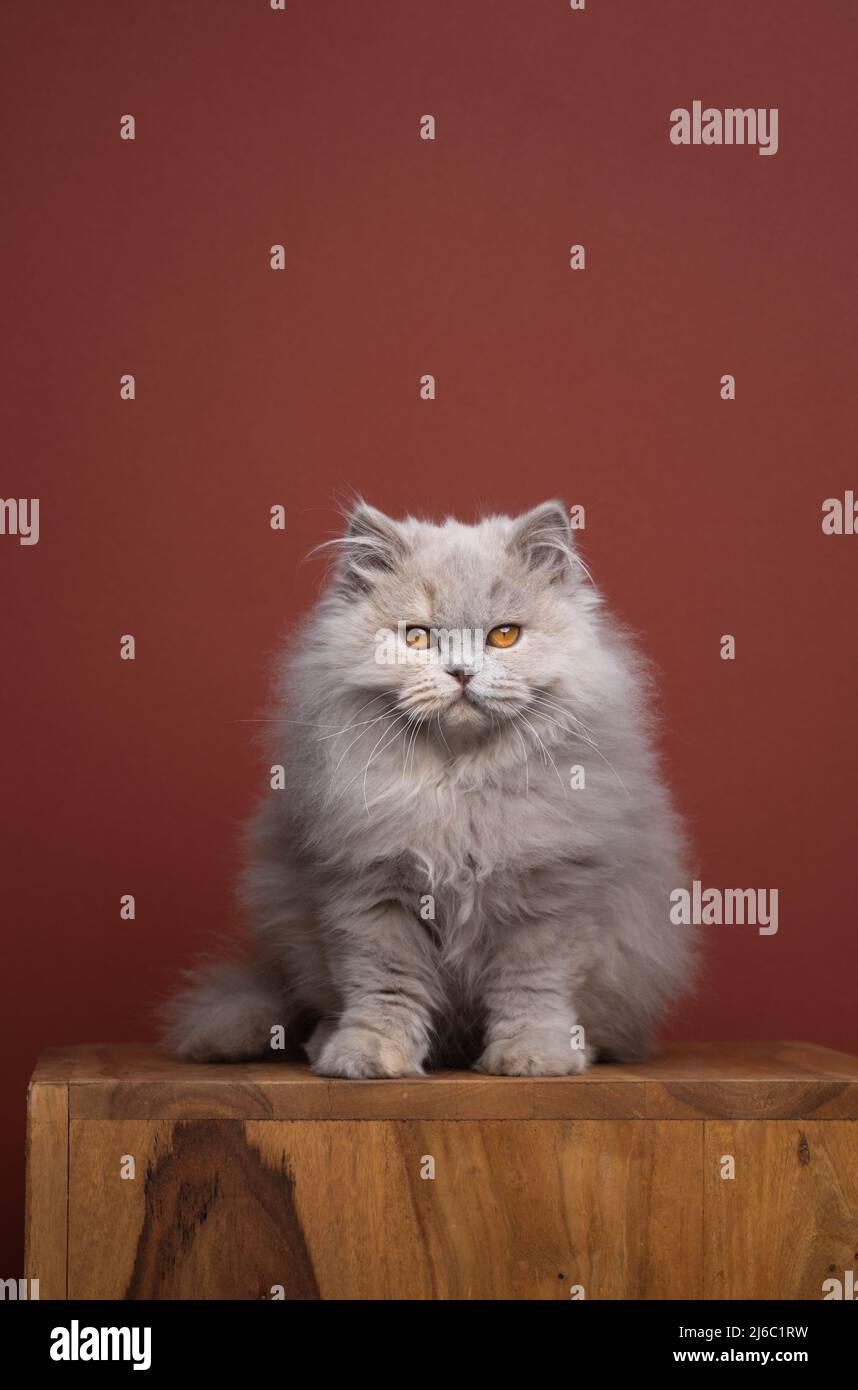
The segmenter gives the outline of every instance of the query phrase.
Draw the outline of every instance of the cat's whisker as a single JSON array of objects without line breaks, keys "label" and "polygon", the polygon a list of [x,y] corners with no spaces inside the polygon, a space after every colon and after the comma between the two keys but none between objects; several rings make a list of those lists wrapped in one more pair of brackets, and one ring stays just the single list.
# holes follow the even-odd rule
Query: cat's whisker
[{"label": "cat's whisker", "polygon": [[385,717],[383,713],[373,719],[369,719],[352,723],[344,726],[333,733],[322,736],[315,741],[319,742],[328,741],[328,739],[337,738],[346,732],[359,727],[367,727],[377,722],[379,718]]},{"label": "cat's whisker", "polygon": [[[598,745],[593,737],[588,737],[585,724],[569,710],[562,707],[556,702],[540,697],[531,696],[531,705],[540,717],[562,729],[572,737],[578,739],[593,750],[602,760],[609,769],[626,795],[631,800],[631,795],[619,773]],[[579,727],[571,728],[544,711],[555,708],[562,714],[563,720],[570,720]]]},{"label": "cat's whisker", "polygon": [[[331,781],[335,775],[348,753],[360,740],[368,730],[368,728],[361,730],[346,748],[341,755],[333,771]],[[368,727],[372,727],[383,719],[391,717],[383,712],[372,721]]]},{"label": "cat's whisker", "polygon": [[513,724],[513,728],[518,737],[524,751],[525,757],[526,791],[526,796],[529,797],[529,773],[528,769],[529,761],[529,756],[526,743],[517,725],[517,717],[514,712],[510,717]]},{"label": "cat's whisker", "polygon": [[401,781],[404,782],[408,779],[409,760],[413,737],[416,731],[419,715],[412,714],[407,722],[404,740],[404,746],[403,767]]},{"label": "cat's whisker", "polygon": [[[329,738],[335,737],[353,727],[357,727],[357,723],[353,723],[340,728],[332,723],[292,719],[284,716],[260,716],[252,718],[244,718],[230,721],[234,723],[287,723],[302,727],[331,729],[335,731],[320,737],[319,741]],[[362,705],[355,713],[358,715],[379,699],[390,699],[389,693],[385,691],[377,695]]]},{"label": "cat's whisker", "polygon": [[405,728],[406,735],[403,747],[403,764],[401,778],[400,780],[404,782],[407,771],[408,739],[411,726],[415,718],[414,711],[408,713]]},{"label": "cat's whisker", "polygon": [[[330,779],[332,783],[343,760],[352,747],[364,737],[367,731],[363,729],[344,751],[332,773]],[[343,787],[336,800],[340,800],[347,790],[361,775],[360,769]],[[388,728],[383,732],[375,746],[376,749],[379,743],[402,716],[396,716],[392,725],[388,723]],[[376,723],[386,719],[390,721],[391,715],[383,714],[377,717]]]},{"label": "cat's whisker", "polygon": [[[430,717],[426,714],[418,714],[416,725],[411,737],[410,751],[411,761],[411,772],[414,773],[416,750],[416,742],[424,722]],[[406,757],[406,769],[408,764],[408,754]]]},{"label": "cat's whisker", "polygon": [[565,792],[566,788],[555,762],[549,750],[537,732],[522,713],[521,717],[526,725],[531,729],[547,761],[549,761],[554,769],[563,791]]},{"label": "cat's whisker", "polygon": [[[384,741],[400,721],[408,718],[408,714],[404,713],[397,716],[389,728],[380,736],[368,758],[363,774],[363,793],[366,810],[369,816],[369,809],[367,795],[367,779],[370,766],[380,745],[387,748],[392,744],[385,744]],[[405,724],[397,730],[392,742],[396,741],[405,730]]]},{"label": "cat's whisker", "polygon": [[437,723],[440,736],[451,757],[452,757],[452,751],[450,748],[443,731],[440,718],[440,709],[436,711],[435,718]]},{"label": "cat's whisker", "polygon": [[547,765],[547,760],[545,754],[545,746],[534,727],[526,718],[522,712],[518,715],[523,725],[532,733],[541,754],[543,764]]},{"label": "cat's whisker", "polygon": [[237,719],[229,722],[238,723],[260,722],[269,723],[288,723],[311,728],[334,728],[334,725],[325,723],[318,723],[311,721],[296,720],[283,717],[272,717],[262,717]]},{"label": "cat's whisker", "polygon": [[417,711],[410,711],[406,725],[404,755],[402,778],[403,782],[408,775],[409,757],[423,716]]},{"label": "cat's whisker", "polygon": [[540,719],[551,720],[576,738],[590,738],[595,747],[595,740],[585,724],[569,709],[563,709],[563,705],[554,705],[537,698],[531,698],[530,704],[526,707],[541,715]]},{"label": "cat's whisker", "polygon": [[526,707],[536,717],[553,726],[568,736],[575,738],[583,737],[578,731],[565,722],[565,718],[558,718],[553,712],[549,713],[539,702],[532,699]]},{"label": "cat's whisker", "polygon": [[556,701],[549,700],[541,696],[530,696],[530,705],[551,711],[560,716],[562,720],[569,720],[586,734],[592,738],[592,732],[584,722],[568,708]]},{"label": "cat's whisker", "polygon": [[574,563],[583,571],[591,585],[595,588],[595,581],[589,569],[576,551],[572,551],[571,557]]},{"label": "cat's whisker", "polygon": [[[323,741],[329,738],[334,738],[345,732],[362,724],[367,724],[375,721],[367,719],[362,721],[356,718],[353,722],[341,727],[332,734],[323,735],[317,741]],[[355,716],[358,716],[379,700],[390,700],[390,696],[388,692],[384,691],[363,704],[358,710],[354,711]]]},{"label": "cat's whisker", "polygon": [[592,732],[584,721],[570,709],[559,702],[542,694],[531,697],[534,702],[542,702],[547,708],[552,708],[564,717],[571,720],[588,734],[592,737]]},{"label": "cat's whisker", "polygon": [[[603,752],[594,739],[587,737],[586,734],[577,729],[571,729],[567,727],[566,732],[590,747],[599,756],[609,769],[630,801],[631,795],[622,778],[613,765]],[[558,721],[551,719],[548,714],[543,713],[539,716],[551,722],[557,723]],[[567,710],[566,715],[577,723],[581,723]],[[537,701],[531,701],[535,706]]]},{"label": "cat's whisker", "polygon": [[[419,737],[422,728],[431,718],[431,714],[422,714],[418,724],[417,737]],[[412,773],[414,772],[416,751],[416,743],[415,746],[415,754],[412,755]]]}]

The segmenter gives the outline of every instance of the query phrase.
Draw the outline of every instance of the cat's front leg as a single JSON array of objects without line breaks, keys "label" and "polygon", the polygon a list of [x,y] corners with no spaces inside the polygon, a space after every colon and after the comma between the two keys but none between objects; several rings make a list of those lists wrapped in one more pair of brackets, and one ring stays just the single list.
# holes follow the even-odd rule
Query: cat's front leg
[{"label": "cat's front leg", "polygon": [[569,932],[551,923],[539,925],[523,924],[507,931],[493,945],[484,994],[486,1016],[484,1049],[474,1069],[491,1074],[544,1076],[573,1074],[586,1070],[594,1057],[578,1024],[574,1002],[575,965],[565,938]]},{"label": "cat's front leg", "polygon": [[339,912],[335,929],[328,934],[328,952],[332,970],[344,1005],[338,1020],[323,1033],[312,1061],[313,1069],[321,1075],[352,1078],[385,1078],[423,1074],[423,1064],[429,1049],[431,1012],[434,998],[432,967],[420,925],[401,903],[390,902]]}]

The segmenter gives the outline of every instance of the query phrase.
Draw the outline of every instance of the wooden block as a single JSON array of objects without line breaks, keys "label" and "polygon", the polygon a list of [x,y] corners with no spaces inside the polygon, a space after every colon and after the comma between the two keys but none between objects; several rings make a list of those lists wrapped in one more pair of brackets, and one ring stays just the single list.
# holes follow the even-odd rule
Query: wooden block
[{"label": "wooden block", "polygon": [[[317,1078],[304,1066],[272,1062],[220,1067],[178,1063],[150,1046],[86,1046],[52,1051],[40,1061],[31,1086],[28,1140],[27,1274],[40,1278],[41,1297],[126,1298],[227,1298],[358,1299],[568,1299],[581,1290],[586,1298],[820,1297],[823,1276],[858,1266],[858,1060],[808,1044],[677,1046],[641,1066],[597,1066],[582,1077],[490,1078],[467,1072],[374,1083]],[[737,1178],[722,1179],[719,1159],[734,1154]]]}]

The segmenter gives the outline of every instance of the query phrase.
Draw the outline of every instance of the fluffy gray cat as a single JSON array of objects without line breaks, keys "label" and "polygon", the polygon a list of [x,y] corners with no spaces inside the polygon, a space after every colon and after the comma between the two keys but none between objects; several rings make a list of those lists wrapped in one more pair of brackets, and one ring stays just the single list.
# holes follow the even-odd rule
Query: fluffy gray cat
[{"label": "fluffy gray cat", "polygon": [[318,1074],[351,1078],[412,1076],[439,1065],[470,1066],[487,1073],[541,1076],[582,1072],[593,1059],[637,1060],[648,1055],[656,1020],[689,983],[695,946],[688,930],[669,921],[669,894],[686,882],[683,833],[660,775],[647,710],[648,680],[643,663],[605,608],[576,550],[564,505],[549,501],[517,519],[494,515],[471,527],[450,519],[440,526],[409,518],[399,523],[360,502],[337,546],[334,579],[300,632],[288,644],[271,721],[270,763],[282,766],[284,787],[269,792],[251,824],[242,895],[252,928],[249,960],[204,966],[169,1007],[165,1041],[185,1059],[227,1061],[272,1056],[272,1031],[281,1025],[290,1044],[303,1047]]}]

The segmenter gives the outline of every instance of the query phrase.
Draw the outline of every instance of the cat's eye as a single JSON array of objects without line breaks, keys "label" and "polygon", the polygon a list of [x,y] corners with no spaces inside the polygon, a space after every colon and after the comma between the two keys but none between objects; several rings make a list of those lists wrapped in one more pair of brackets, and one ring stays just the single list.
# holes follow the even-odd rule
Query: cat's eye
[{"label": "cat's eye", "polygon": [[487,644],[496,648],[509,648],[517,642],[521,631],[520,627],[514,624],[503,624],[493,628],[487,635]]},{"label": "cat's eye", "polygon": [[408,646],[414,649],[424,649],[428,648],[430,639],[429,629],[423,627],[415,626],[407,629],[405,633],[405,641]]}]

